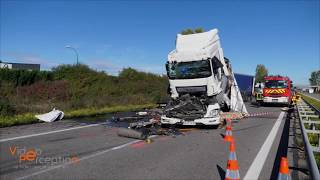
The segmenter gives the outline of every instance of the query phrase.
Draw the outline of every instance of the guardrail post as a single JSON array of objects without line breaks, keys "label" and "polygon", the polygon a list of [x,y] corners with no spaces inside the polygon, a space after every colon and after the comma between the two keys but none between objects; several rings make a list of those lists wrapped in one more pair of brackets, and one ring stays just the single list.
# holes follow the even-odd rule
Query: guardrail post
[{"label": "guardrail post", "polygon": [[[320,111],[307,102],[306,101],[302,102],[301,101],[297,103],[296,108],[298,111],[300,125],[306,154],[310,173],[312,179],[320,179],[319,169],[318,168],[314,154],[313,151],[319,152],[320,142],[319,134],[320,130],[316,130],[315,124],[317,123],[310,118],[315,117],[319,118]],[[305,128],[304,123],[307,122],[311,130],[308,130],[309,133],[317,134],[318,139],[318,143],[319,144],[314,147],[310,144],[310,142],[308,138],[307,130]],[[309,108],[313,109],[314,111],[314,115],[310,115],[310,113]],[[305,120],[302,119],[305,117]],[[307,110],[308,112],[304,111]],[[308,106],[310,107],[306,107],[307,106]]]}]

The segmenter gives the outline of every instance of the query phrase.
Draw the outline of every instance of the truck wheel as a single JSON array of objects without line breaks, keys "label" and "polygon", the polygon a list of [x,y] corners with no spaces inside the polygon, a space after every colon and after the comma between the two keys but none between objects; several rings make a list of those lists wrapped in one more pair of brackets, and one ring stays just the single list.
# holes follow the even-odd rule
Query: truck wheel
[{"label": "truck wheel", "polygon": [[161,124],[161,128],[168,128],[172,125],[169,124]]}]

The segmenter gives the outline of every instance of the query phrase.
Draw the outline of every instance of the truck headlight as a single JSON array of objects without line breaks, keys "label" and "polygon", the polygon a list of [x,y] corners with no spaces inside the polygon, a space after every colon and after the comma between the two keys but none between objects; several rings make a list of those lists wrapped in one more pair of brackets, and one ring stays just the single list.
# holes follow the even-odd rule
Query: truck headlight
[{"label": "truck headlight", "polygon": [[211,110],[209,114],[211,116],[209,117],[214,117],[218,115],[218,110]]}]

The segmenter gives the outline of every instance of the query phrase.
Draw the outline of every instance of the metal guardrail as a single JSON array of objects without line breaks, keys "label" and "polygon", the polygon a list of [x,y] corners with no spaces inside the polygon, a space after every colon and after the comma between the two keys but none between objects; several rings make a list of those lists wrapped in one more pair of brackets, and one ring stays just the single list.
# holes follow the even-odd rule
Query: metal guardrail
[{"label": "metal guardrail", "polygon": [[[307,159],[309,168],[312,178],[313,179],[320,179],[319,169],[318,168],[314,154],[314,152],[320,153],[320,139],[318,135],[318,146],[312,146],[309,141],[308,134],[320,134],[320,130],[316,130],[315,124],[320,124],[319,114],[320,116],[320,111],[310,104],[304,100],[299,100],[301,101],[297,102],[297,107],[299,116],[299,120],[304,143],[304,146],[306,150]],[[311,129],[306,129],[305,124],[308,124]],[[311,120],[314,118],[319,119],[319,121]]]}]

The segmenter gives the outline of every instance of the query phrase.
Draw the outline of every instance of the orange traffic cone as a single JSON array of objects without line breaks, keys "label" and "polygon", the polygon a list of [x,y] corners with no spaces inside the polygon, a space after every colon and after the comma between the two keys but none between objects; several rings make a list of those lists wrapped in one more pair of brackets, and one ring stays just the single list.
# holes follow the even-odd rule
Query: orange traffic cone
[{"label": "orange traffic cone", "polygon": [[224,141],[229,142],[233,141],[232,131],[232,127],[228,125],[227,127],[226,125],[226,133],[224,137]]},{"label": "orange traffic cone", "polygon": [[225,176],[225,180],[240,180],[240,176],[238,163],[235,150],[235,146],[234,141],[231,141],[230,146],[230,151],[229,158],[227,164],[227,168]]},{"label": "orange traffic cone", "polygon": [[282,157],[281,159],[279,172],[278,176],[278,180],[290,180],[291,178],[289,174],[289,170],[288,161],[286,157]]},{"label": "orange traffic cone", "polygon": [[227,118],[226,120],[227,126],[232,126],[232,122],[230,118]]}]

